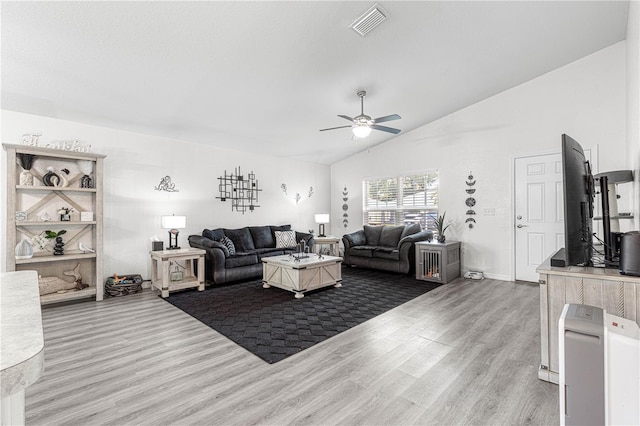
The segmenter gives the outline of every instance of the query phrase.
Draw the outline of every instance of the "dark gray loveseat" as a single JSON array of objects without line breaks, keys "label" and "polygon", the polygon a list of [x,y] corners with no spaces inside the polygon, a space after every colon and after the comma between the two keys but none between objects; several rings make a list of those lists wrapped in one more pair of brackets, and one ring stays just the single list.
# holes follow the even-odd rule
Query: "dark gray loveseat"
[{"label": "dark gray loveseat", "polygon": [[[201,235],[189,235],[189,243],[191,247],[203,249],[206,251],[205,258],[205,277],[207,281],[217,284],[253,278],[262,277],[262,258],[295,252],[296,246],[282,247],[276,247],[275,231],[291,231],[291,225],[281,226],[262,226],[246,227],[238,229],[226,229],[220,228],[212,230],[205,229]],[[298,244],[302,239],[311,250],[314,242],[312,234],[295,232],[295,240]],[[230,239],[235,250],[235,255],[230,251],[223,241],[223,237]]]},{"label": "dark gray loveseat", "polygon": [[433,233],[427,230],[422,231],[419,224],[404,226],[364,226],[364,229],[343,236],[344,250],[343,264],[403,273],[409,273],[415,271],[415,242],[422,241],[432,241]]}]

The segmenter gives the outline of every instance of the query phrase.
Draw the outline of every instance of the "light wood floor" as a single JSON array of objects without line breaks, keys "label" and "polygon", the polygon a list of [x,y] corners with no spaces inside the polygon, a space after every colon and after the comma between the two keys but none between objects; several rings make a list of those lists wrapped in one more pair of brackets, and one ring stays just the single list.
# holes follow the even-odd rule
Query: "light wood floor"
[{"label": "light wood floor", "polygon": [[101,302],[86,302],[43,309],[45,336],[45,374],[27,392],[27,425],[247,425],[256,424],[283,425],[447,425],[470,424],[484,425],[559,424],[557,386],[536,379],[540,353],[538,285],[490,280],[476,281],[462,279],[446,285],[281,362],[271,366],[148,291]]}]

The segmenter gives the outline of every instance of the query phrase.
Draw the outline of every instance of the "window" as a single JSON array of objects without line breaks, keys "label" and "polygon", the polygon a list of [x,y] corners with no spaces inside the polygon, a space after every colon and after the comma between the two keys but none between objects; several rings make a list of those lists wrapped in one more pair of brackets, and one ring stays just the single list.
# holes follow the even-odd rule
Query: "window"
[{"label": "window", "polygon": [[438,191],[439,183],[437,171],[430,171],[422,174],[396,177],[371,179],[363,181],[363,223],[370,225],[405,225],[419,223],[423,229],[436,231],[435,222],[438,215]]}]

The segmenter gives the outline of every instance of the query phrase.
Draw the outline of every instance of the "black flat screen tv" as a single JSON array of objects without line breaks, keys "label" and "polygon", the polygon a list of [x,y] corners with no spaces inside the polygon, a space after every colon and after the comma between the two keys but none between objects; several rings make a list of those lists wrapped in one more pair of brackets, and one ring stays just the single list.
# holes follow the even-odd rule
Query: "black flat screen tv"
[{"label": "black flat screen tv", "polygon": [[[580,144],[564,133],[562,139],[563,192],[564,200],[564,219],[565,241],[564,253],[559,252],[554,256],[556,262],[555,266],[593,266],[592,259],[593,252],[592,235],[593,206],[594,194],[594,182],[589,161],[587,160]],[[559,264],[564,256],[564,265]]]}]

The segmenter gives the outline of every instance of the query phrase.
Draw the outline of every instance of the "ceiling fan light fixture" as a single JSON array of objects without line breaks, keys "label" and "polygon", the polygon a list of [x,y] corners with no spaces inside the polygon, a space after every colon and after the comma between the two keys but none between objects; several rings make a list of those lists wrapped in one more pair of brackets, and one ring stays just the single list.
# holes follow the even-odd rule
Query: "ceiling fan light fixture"
[{"label": "ceiling fan light fixture", "polygon": [[354,135],[358,138],[365,138],[369,136],[372,130],[368,125],[362,125],[358,124],[360,125],[355,125],[352,127],[352,131]]}]

